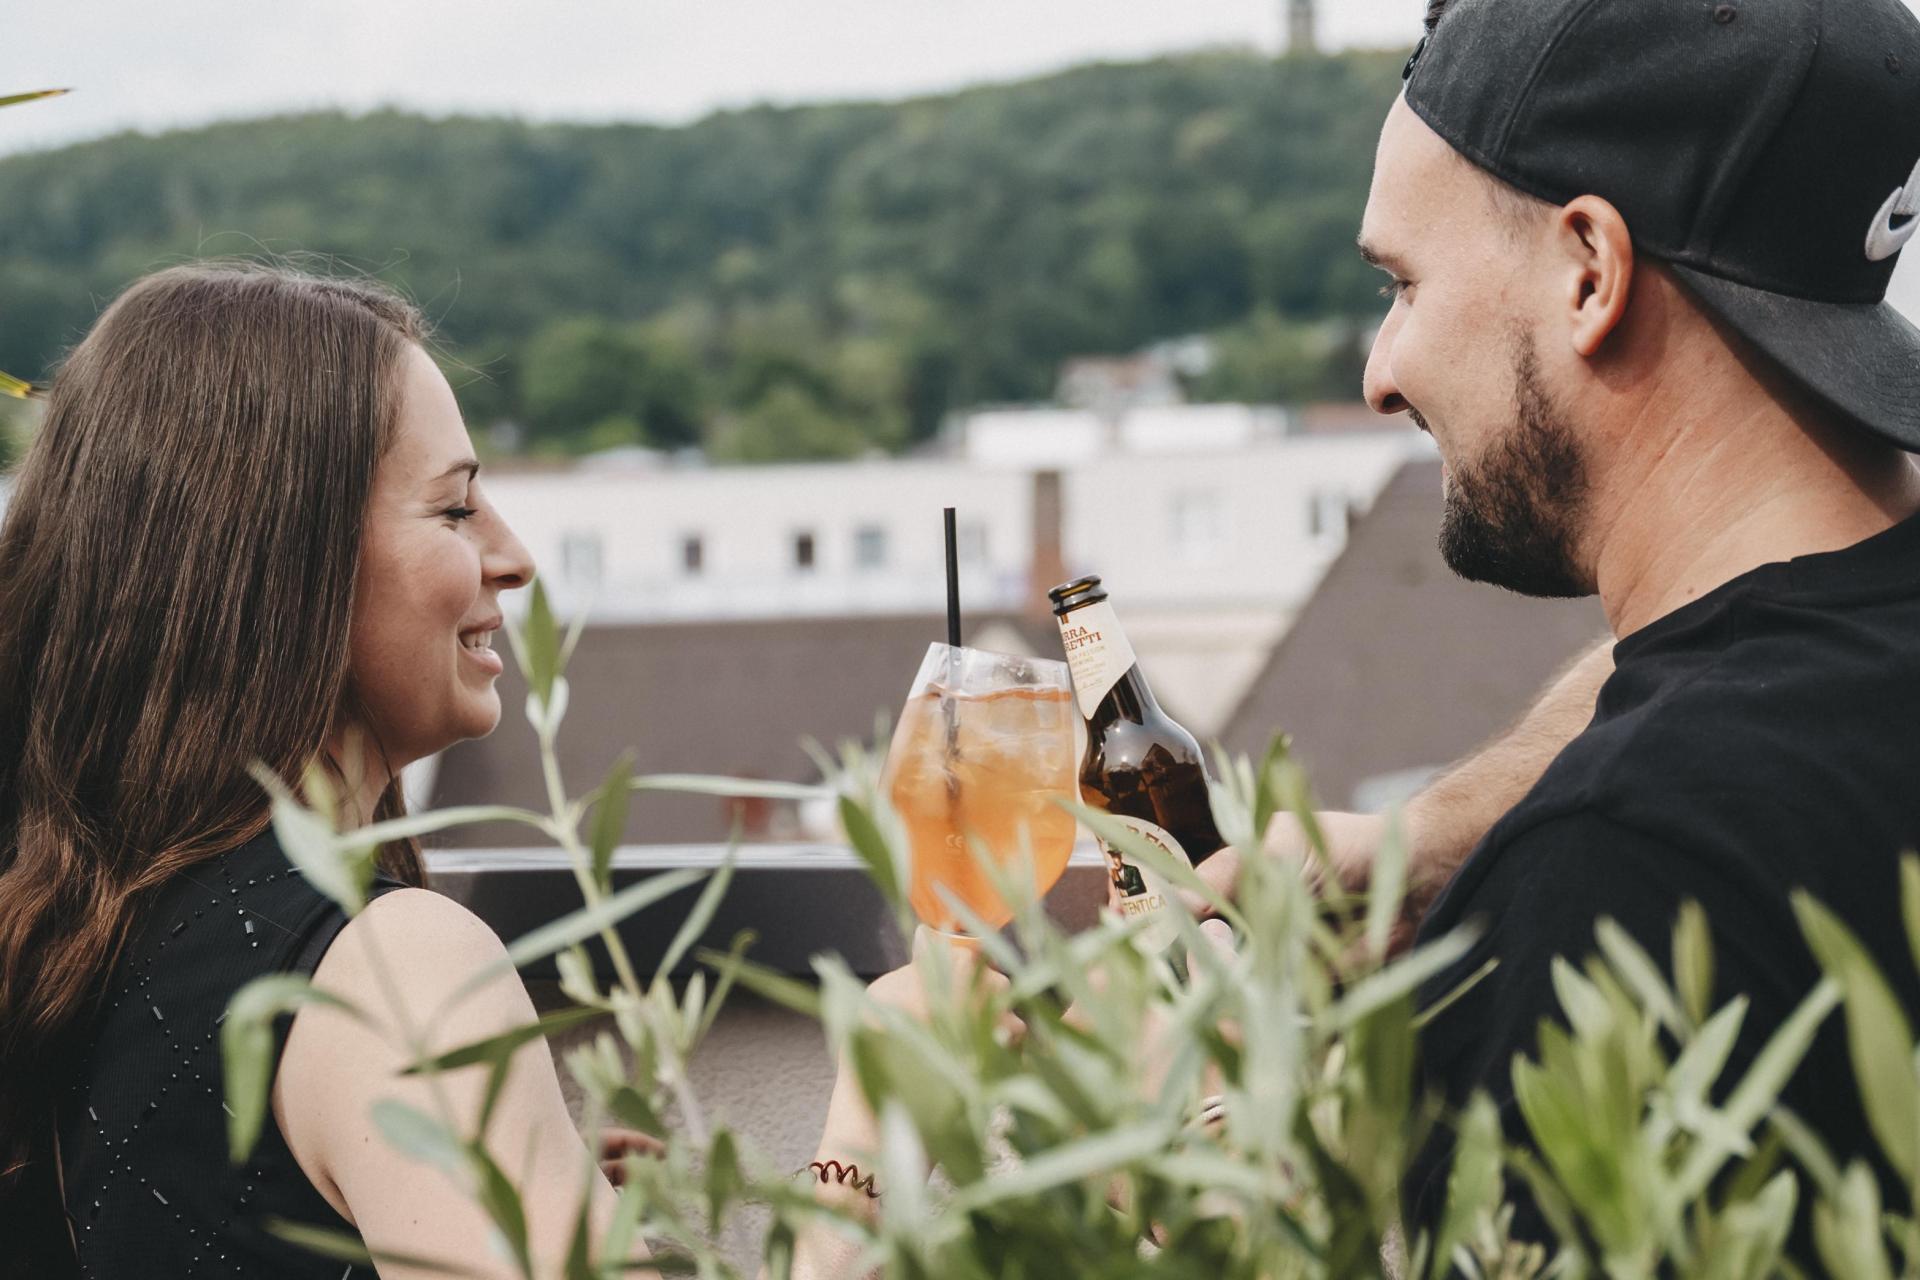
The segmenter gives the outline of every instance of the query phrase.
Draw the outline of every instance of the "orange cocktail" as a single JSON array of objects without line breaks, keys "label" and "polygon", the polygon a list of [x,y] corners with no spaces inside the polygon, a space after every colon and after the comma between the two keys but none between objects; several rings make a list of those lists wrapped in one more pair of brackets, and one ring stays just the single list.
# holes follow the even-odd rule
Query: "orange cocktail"
[{"label": "orange cocktail", "polygon": [[887,767],[887,791],[908,835],[911,852],[910,902],[923,923],[946,933],[968,932],[949,903],[955,899],[996,930],[1011,920],[1015,908],[997,888],[982,859],[1014,872],[1029,867],[1034,894],[1045,894],[1065,871],[1075,841],[1076,821],[1059,803],[1077,798],[1073,747],[1074,705],[1064,664],[934,645],[907,702],[894,737]]}]

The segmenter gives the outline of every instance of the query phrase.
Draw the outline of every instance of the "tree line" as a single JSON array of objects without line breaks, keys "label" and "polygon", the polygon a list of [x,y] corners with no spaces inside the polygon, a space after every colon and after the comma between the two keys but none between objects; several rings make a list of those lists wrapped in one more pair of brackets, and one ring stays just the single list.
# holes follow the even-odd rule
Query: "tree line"
[{"label": "tree line", "polygon": [[372,273],[405,289],[436,319],[470,423],[515,422],[527,451],[568,452],[633,443],[671,449],[698,444],[720,459],[832,457],[924,441],[955,407],[1046,398],[1065,357],[1125,352],[1174,335],[1212,334],[1221,357],[1195,390],[1213,398],[1289,401],[1355,394],[1359,336],[1385,307],[1352,248],[1378,127],[1396,89],[1400,55],[1378,51],[1279,60],[1222,51],[1073,71],[910,101],[731,110],[682,127],[549,125],[386,112],[278,117],[151,136],[129,134],[0,160],[0,369],[43,377],[115,292],[141,273],[195,256],[270,255]]}]

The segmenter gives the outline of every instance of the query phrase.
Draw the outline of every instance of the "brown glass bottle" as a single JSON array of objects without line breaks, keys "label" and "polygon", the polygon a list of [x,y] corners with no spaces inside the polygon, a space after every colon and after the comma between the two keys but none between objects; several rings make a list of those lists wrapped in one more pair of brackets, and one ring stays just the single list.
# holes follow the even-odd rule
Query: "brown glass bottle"
[{"label": "brown glass bottle", "polygon": [[[1197,865],[1224,846],[1212,816],[1204,759],[1194,736],[1160,709],[1095,575],[1071,581],[1050,591],[1088,740],[1078,780],[1083,802],[1106,811],[1169,852]],[[1179,909],[1163,883],[1103,842],[1120,910],[1128,918]],[[1149,945],[1161,949],[1175,936],[1171,921],[1148,927],[1143,936]]]}]

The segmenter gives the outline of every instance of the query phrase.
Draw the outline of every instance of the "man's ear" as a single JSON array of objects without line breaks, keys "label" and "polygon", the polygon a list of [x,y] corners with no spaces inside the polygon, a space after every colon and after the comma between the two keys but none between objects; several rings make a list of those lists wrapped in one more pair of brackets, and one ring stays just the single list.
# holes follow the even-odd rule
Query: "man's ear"
[{"label": "man's ear", "polygon": [[1594,355],[1618,325],[1628,306],[1634,273],[1635,251],[1625,220],[1611,203],[1597,196],[1584,195],[1557,210],[1552,231],[1556,247],[1565,265],[1566,295],[1564,299],[1569,336],[1575,353],[1588,359]]}]

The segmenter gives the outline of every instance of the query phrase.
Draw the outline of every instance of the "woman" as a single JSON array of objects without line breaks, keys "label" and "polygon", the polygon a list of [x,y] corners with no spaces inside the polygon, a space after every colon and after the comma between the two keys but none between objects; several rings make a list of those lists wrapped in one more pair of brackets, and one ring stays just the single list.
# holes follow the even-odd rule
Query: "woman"
[{"label": "woman", "polygon": [[[534,566],[480,487],[471,443],[417,311],[382,288],[253,266],[187,266],[144,278],[112,304],[62,368],[0,533],[0,1265],[73,1268],[90,1277],[341,1274],[262,1230],[269,1216],[359,1231],[370,1246],[496,1271],[481,1210],[453,1185],[387,1145],[369,1119],[380,1098],[437,1106],[423,1080],[403,1077],[395,1027],[420,1026],[466,976],[504,955],[500,940],[463,908],[427,890],[411,843],[384,848],[375,901],[351,922],[291,869],[273,837],[252,762],[295,780],[316,764],[332,774],[348,823],[401,814],[400,769],[498,722],[500,595],[529,582]],[[558,1260],[579,1205],[584,1153],[543,1043],[527,1047],[494,1111],[488,1142],[522,1180],[536,1259]],[[245,1165],[228,1165],[215,1024],[232,992],[259,973],[298,971],[372,1016],[384,1033],[325,1007],[307,1006],[282,1037],[265,1133]],[[449,1048],[532,1020],[534,1008],[511,972],[438,1024],[435,1042]],[[843,1079],[821,1153],[842,1158],[871,1148],[871,1118]],[[438,1082],[459,1116],[478,1114],[481,1072]],[[600,1177],[588,1189],[596,1215],[611,1209],[613,1188]],[[829,1274],[836,1246],[813,1241],[813,1265]],[[42,1261],[22,1263],[36,1226]]]}]

